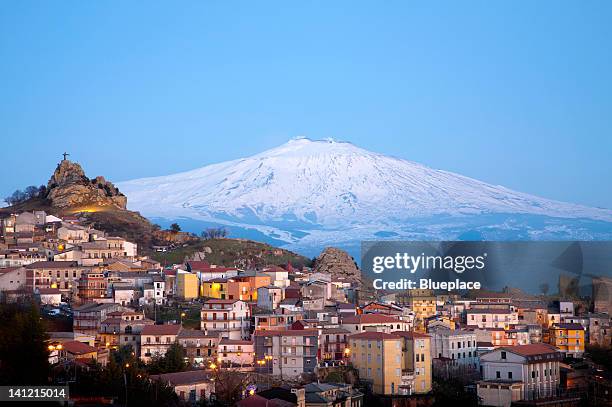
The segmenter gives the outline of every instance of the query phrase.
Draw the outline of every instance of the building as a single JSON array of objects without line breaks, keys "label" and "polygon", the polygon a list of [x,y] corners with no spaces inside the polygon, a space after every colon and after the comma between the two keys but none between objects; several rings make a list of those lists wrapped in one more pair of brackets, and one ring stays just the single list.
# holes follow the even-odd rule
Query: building
[{"label": "building", "polygon": [[204,370],[193,370],[190,371],[152,375],[149,377],[153,382],[158,381],[163,382],[172,387],[181,400],[190,403],[194,403],[206,401],[210,401],[211,396],[215,391],[215,384],[209,372]]},{"label": "building", "polygon": [[260,287],[270,285],[271,279],[269,275],[261,273],[251,272],[249,273],[244,273],[228,279],[228,299],[237,299],[245,301],[257,301],[258,289]]},{"label": "building", "polygon": [[41,288],[36,290],[39,296],[41,305],[49,305],[56,306],[60,305],[61,301],[61,292],[56,288]]},{"label": "building", "polygon": [[218,299],[228,299],[228,279],[224,278],[215,278],[206,281],[202,281],[200,285],[201,289],[201,295],[202,297]]},{"label": "building", "polygon": [[254,335],[255,355],[255,360],[264,362],[257,365],[257,371],[261,373],[269,373],[282,378],[294,378],[299,376],[304,373],[310,373],[314,372],[317,365],[318,333],[317,329],[304,329],[302,330],[255,331]]},{"label": "building", "polygon": [[582,357],[585,350],[585,330],[582,325],[575,323],[560,323],[552,325],[549,330],[550,340],[550,344],[554,346],[566,355],[574,357]]},{"label": "building", "polygon": [[248,339],[250,328],[250,310],[248,306],[244,301],[238,300],[230,300],[212,299],[204,302],[201,312],[201,330],[207,333],[217,332],[223,337],[230,339]]},{"label": "building", "polygon": [[298,312],[280,312],[278,313],[254,314],[254,330],[280,330],[289,329],[293,323],[303,319],[303,314]]},{"label": "building", "polygon": [[238,366],[242,367],[247,366],[252,366],[254,361],[254,342],[251,340],[237,340],[222,338],[219,342],[217,353],[217,361],[221,363],[224,366]]},{"label": "building", "polygon": [[146,364],[154,357],[160,357],[164,355],[173,343],[177,342],[177,338],[181,330],[181,325],[148,325],[144,327],[141,333],[141,348],[140,357]]},{"label": "building", "polygon": [[432,290],[415,289],[407,291],[396,296],[397,303],[402,306],[406,306],[414,312],[416,321],[416,327],[421,330],[425,330],[424,322],[426,318],[436,315],[436,304],[437,306],[436,298]]},{"label": "building", "polygon": [[124,310],[125,309],[118,304],[112,303],[107,303],[99,304],[94,302],[90,302],[73,308],[73,331],[76,333],[80,333],[88,335],[97,336],[100,330],[101,322],[107,318],[110,313]]},{"label": "building", "polygon": [[206,366],[208,363],[217,361],[217,352],[220,339],[218,335],[206,335],[202,330],[188,329],[183,329],[178,333],[177,340],[180,345],[184,347],[188,361],[192,366]]},{"label": "building", "polygon": [[107,365],[109,355],[109,351],[105,349],[100,349],[78,341],[74,340],[72,341],[67,341],[62,343],[59,351],[58,358],[68,360],[76,360],[85,362],[89,362],[93,359],[102,365]]},{"label": "building", "polygon": [[352,333],[346,329],[338,327],[324,327],[319,329],[319,343],[318,358],[320,362],[339,362],[348,360],[349,355],[348,336]]},{"label": "building", "polygon": [[495,328],[510,329],[510,326],[518,324],[518,313],[515,311],[510,309],[496,308],[487,308],[477,309],[473,308],[466,311],[466,322],[469,328]]},{"label": "building", "polygon": [[16,266],[14,267],[0,268],[0,291],[10,291],[23,289],[24,291],[26,288],[26,284],[27,272],[25,268],[21,266]]},{"label": "building", "polygon": [[435,327],[428,332],[431,338],[431,353],[432,359],[446,359],[452,361],[451,366],[463,366],[471,368],[478,368],[477,343],[477,339],[475,331],[459,329],[454,330],[443,327]]},{"label": "building", "polygon": [[412,325],[409,321],[401,320],[397,317],[379,314],[359,314],[357,315],[344,317],[341,322],[342,328],[346,329],[353,334],[368,331],[392,332],[395,331],[407,331],[412,329]]},{"label": "building", "polygon": [[154,325],[155,322],[145,317],[144,312],[132,311],[119,311],[107,313],[107,318],[101,321],[100,328],[98,335],[101,345],[110,349],[116,349],[122,346],[130,345],[134,351],[138,356],[140,353],[140,347],[141,333],[146,325]]},{"label": "building", "polygon": [[78,284],[82,274],[90,269],[80,266],[74,261],[42,261],[29,264],[26,267],[27,274],[26,283],[27,288],[33,293],[36,288],[58,288],[66,298],[75,298],[78,291]]},{"label": "building", "polygon": [[425,334],[414,332],[398,332],[393,333],[377,332],[364,332],[350,336],[351,361],[354,367],[359,370],[360,378],[368,383],[373,393],[381,395],[406,395],[427,393],[431,391],[432,379],[432,368],[430,342],[430,337]]},{"label": "building", "polygon": [[78,282],[78,293],[79,301],[85,303],[98,300],[107,297],[108,280],[104,273],[99,271],[86,271],[81,274],[81,277]]},{"label": "building", "polygon": [[559,388],[560,382],[559,362],[562,358],[562,354],[554,347],[546,344],[531,344],[525,345],[498,348],[481,356],[481,368],[483,380],[477,382],[477,391],[483,405],[509,407],[512,402],[523,400],[535,400],[555,396]]},{"label": "building", "polygon": [[283,298],[282,288],[272,285],[266,285],[268,286],[259,287],[257,290],[257,306],[261,308],[272,310],[276,309],[279,305]]},{"label": "building", "polygon": [[198,297],[199,291],[199,282],[196,274],[185,272],[177,272],[175,284],[176,284],[175,294],[178,298],[186,300],[190,300]]},{"label": "building", "polygon": [[338,406],[359,407],[363,406],[363,394],[357,390],[352,388],[351,384],[337,383],[313,383],[304,384],[305,398],[305,402],[307,407],[329,406],[330,407]]}]

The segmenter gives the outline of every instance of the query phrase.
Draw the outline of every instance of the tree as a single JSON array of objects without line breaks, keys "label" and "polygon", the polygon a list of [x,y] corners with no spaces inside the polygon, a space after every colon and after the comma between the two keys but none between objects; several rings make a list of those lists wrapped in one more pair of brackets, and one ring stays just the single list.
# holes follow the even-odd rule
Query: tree
[{"label": "tree", "polygon": [[187,366],[185,359],[186,354],[184,348],[176,342],[170,346],[165,354],[161,357],[153,359],[147,366],[147,371],[151,374],[171,373],[178,372],[185,370]]},{"label": "tree", "polygon": [[539,285],[539,288],[542,293],[542,294],[547,295],[548,291],[549,291],[549,287],[548,283],[543,283]]},{"label": "tree", "polygon": [[215,393],[218,401],[222,402],[226,405],[233,405],[241,399],[242,395],[248,384],[253,383],[253,378],[251,374],[229,369],[215,369],[213,372],[215,383]]},{"label": "tree", "polygon": [[0,385],[41,385],[48,383],[49,369],[48,359],[49,355],[46,342],[48,338],[37,307],[32,298],[21,303],[0,303]]},{"label": "tree", "polygon": [[39,188],[33,185],[32,185],[25,188],[24,192],[26,199],[30,199],[38,197],[39,192]]},{"label": "tree", "polygon": [[170,230],[175,233],[177,233],[181,231],[181,228],[179,224],[178,223],[174,223],[170,225]]},{"label": "tree", "polygon": [[27,198],[26,199],[26,195],[23,191],[19,190],[17,190],[13,192],[13,194],[5,198],[5,200],[9,205],[13,205],[18,204],[25,201]]},{"label": "tree", "polygon": [[220,228],[209,228],[204,231],[201,232],[201,237],[208,240],[209,239],[213,239],[224,238],[228,236],[228,231],[224,228],[222,227],[218,227]]}]

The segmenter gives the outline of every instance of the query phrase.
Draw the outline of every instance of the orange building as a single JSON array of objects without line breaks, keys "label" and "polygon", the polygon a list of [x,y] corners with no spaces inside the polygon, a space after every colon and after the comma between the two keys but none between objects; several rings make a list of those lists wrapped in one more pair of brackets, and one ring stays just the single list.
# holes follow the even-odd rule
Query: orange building
[{"label": "orange building", "polygon": [[228,299],[232,300],[253,301],[257,301],[257,289],[271,284],[271,278],[269,275],[256,273],[245,273],[227,280],[227,289]]},{"label": "orange building", "polygon": [[549,330],[549,343],[557,348],[562,352],[569,356],[580,357],[583,355],[585,348],[585,331],[582,325],[575,323],[560,323],[558,324],[554,324]]}]

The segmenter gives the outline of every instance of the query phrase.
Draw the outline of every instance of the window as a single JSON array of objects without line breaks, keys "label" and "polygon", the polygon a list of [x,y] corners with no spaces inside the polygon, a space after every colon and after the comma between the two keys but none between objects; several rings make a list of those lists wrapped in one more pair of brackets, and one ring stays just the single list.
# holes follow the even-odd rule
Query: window
[{"label": "window", "polygon": [[508,379],[512,379],[512,372],[508,372]]},{"label": "window", "polygon": [[499,378],[497,379],[501,378],[501,373],[500,371],[496,371],[496,378]]},{"label": "window", "polygon": [[502,351],[501,354],[501,359],[504,359],[504,361],[507,357],[507,355],[505,351]]}]

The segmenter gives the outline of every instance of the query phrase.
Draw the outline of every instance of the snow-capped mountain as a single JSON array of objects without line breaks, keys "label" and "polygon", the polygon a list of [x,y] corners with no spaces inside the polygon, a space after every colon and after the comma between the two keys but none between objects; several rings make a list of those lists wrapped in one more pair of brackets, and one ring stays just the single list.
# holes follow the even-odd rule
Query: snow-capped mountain
[{"label": "snow-capped mountain", "polygon": [[593,208],[550,200],[489,184],[453,173],[434,169],[412,162],[368,151],[349,143],[330,140],[316,141],[300,137],[278,147],[250,157],[206,166],[190,171],[167,176],[140,179],[119,183],[120,190],[127,195],[129,208],[162,222],[180,219],[184,228],[202,230],[204,225],[220,224],[228,227],[234,237],[256,231],[296,249],[329,244],[349,244],[365,239],[392,238],[419,239],[453,239],[476,233],[478,238],[561,239],[596,239],[612,237],[612,210]]}]

